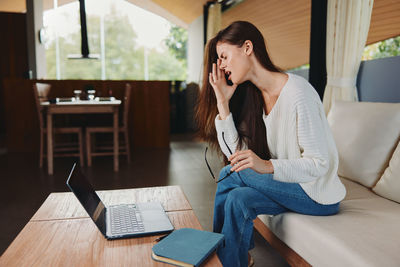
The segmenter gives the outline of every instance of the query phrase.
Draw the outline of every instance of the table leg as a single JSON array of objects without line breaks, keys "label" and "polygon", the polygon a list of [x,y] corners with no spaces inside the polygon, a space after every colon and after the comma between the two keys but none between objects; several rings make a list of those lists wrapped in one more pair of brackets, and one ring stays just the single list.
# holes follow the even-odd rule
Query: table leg
[{"label": "table leg", "polygon": [[113,126],[114,131],[113,135],[114,141],[114,171],[116,171],[116,173],[119,169],[119,127],[118,114],[119,110],[118,107],[114,107],[114,111]]},{"label": "table leg", "polygon": [[53,117],[51,113],[48,110],[47,115],[47,156],[48,170],[48,174],[51,175],[53,174],[53,137],[52,133],[53,133],[52,117]]}]

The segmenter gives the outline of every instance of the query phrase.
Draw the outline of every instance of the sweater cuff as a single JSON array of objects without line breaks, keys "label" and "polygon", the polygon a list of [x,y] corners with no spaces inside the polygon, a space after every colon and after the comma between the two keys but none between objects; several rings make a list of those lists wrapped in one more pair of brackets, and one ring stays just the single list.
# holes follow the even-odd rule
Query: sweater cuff
[{"label": "sweater cuff", "polygon": [[221,120],[221,119],[218,113],[215,119],[215,125],[217,132],[221,132],[223,131],[225,132],[232,131],[232,129],[235,129],[235,125],[233,119],[232,113],[231,113],[224,119],[226,120]]},{"label": "sweater cuff", "polygon": [[270,161],[272,164],[274,169],[273,178],[274,180],[279,181],[284,181],[283,176],[281,163],[280,165],[279,160],[275,159],[270,159]]}]

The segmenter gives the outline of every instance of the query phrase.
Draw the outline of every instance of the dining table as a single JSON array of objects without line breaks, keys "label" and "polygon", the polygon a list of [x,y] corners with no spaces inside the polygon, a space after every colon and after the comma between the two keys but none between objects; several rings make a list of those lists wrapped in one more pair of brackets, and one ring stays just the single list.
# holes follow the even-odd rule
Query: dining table
[{"label": "dining table", "polygon": [[[119,171],[119,108],[122,101],[114,98],[115,97],[103,98],[98,97],[90,100],[82,100],[72,97],[70,98],[58,98],[47,101],[42,101],[40,104],[44,110],[47,118],[47,133],[53,133],[53,117],[57,114],[102,114],[109,113],[113,114],[113,147],[114,167],[114,171]],[[53,175],[53,155],[54,147],[52,134],[47,134],[47,152],[48,174]]]}]

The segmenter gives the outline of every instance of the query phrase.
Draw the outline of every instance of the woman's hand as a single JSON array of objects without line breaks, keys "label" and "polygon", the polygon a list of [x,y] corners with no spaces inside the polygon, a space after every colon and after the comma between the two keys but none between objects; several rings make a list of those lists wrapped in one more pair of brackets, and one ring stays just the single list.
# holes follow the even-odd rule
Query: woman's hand
[{"label": "woman's hand", "polygon": [[[217,64],[213,63],[212,69],[212,73],[209,73],[209,81],[214,90],[217,100],[218,107],[220,114],[226,115],[225,117],[229,114],[229,110],[228,103],[229,105],[229,101],[233,94],[237,86],[237,84],[233,84],[232,86],[229,86],[226,81],[224,72],[220,67],[221,63],[221,59],[217,59]],[[223,114],[227,112],[225,111],[228,111],[228,113],[228,114]],[[228,110],[227,110],[226,110],[227,106],[228,108]]]},{"label": "woman's hand", "polygon": [[241,151],[236,151],[234,154],[230,156],[228,160],[231,162],[231,166],[233,166],[230,171],[234,171],[238,172],[245,169],[250,168],[255,171],[262,174],[269,173],[273,173],[273,166],[271,162],[267,160],[264,160],[258,157],[253,151],[249,150],[245,150]]}]

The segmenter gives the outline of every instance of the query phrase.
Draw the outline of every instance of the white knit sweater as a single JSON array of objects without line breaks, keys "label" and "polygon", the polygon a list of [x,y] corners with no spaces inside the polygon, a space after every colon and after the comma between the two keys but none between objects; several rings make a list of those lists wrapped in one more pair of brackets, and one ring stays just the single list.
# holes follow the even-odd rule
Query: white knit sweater
[{"label": "white knit sweater", "polygon": [[[282,90],[271,112],[267,115],[262,115],[266,127],[268,147],[271,153],[271,162],[274,168],[273,178],[280,182],[299,183],[308,196],[320,204],[333,204],[339,202],[345,197],[346,191],[337,174],[338,164],[338,154],[334,140],[328,124],[322,104],[316,91],[306,80],[299,76],[289,73],[289,78]],[[232,152],[236,150],[238,134],[231,113],[225,120],[221,120],[218,114],[215,121],[219,144],[224,154],[229,158],[230,154],[222,138],[223,131],[225,139]]]}]

